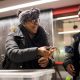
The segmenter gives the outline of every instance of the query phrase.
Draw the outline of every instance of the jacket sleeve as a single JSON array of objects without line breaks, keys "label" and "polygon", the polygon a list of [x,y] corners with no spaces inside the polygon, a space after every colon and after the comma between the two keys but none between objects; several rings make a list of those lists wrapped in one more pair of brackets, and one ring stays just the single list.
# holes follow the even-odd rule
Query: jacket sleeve
[{"label": "jacket sleeve", "polygon": [[36,55],[37,57],[38,50],[37,52],[37,47],[30,48],[20,49],[19,48],[19,47],[15,41],[14,38],[14,33],[10,33],[12,34],[9,34],[6,41],[6,45],[5,45],[8,58],[12,61],[15,62],[20,63],[18,62],[23,62],[35,59]]},{"label": "jacket sleeve", "polygon": [[64,62],[63,65],[66,71],[66,69],[68,64],[73,64],[72,61],[72,57],[75,55],[72,53],[67,53],[65,56]]},{"label": "jacket sleeve", "polygon": [[78,46],[79,56],[80,54],[80,41],[79,43],[79,48]]}]

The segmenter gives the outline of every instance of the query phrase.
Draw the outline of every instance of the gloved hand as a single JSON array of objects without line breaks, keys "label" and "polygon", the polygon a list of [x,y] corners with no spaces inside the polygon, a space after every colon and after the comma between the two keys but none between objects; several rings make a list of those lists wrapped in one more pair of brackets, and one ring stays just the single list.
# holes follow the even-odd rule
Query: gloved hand
[{"label": "gloved hand", "polygon": [[75,69],[73,65],[72,64],[68,64],[66,70],[67,68],[68,73],[73,76],[75,76]]}]

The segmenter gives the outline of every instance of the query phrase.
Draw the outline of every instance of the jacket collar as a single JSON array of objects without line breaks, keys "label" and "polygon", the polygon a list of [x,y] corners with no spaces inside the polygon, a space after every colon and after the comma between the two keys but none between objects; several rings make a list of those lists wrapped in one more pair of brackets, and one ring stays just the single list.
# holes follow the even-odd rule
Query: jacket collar
[{"label": "jacket collar", "polygon": [[14,37],[18,36],[19,37],[24,38],[24,36],[20,29],[20,26],[16,27],[13,28],[16,30],[12,30],[9,34],[9,35],[13,35]]},{"label": "jacket collar", "polygon": [[24,37],[24,36],[21,30],[20,29],[19,25],[17,28],[14,36]]}]

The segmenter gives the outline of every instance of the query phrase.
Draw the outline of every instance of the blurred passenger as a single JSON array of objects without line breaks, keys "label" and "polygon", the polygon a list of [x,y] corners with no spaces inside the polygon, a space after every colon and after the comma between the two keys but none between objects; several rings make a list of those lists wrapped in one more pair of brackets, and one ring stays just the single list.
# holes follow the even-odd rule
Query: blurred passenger
[{"label": "blurred passenger", "polygon": [[49,45],[48,41],[47,36],[44,29],[39,25],[39,18],[40,10],[36,8],[34,8],[30,10],[22,11],[23,12],[19,13],[19,17],[20,25],[17,27],[11,29],[10,33],[9,33],[7,38],[5,48],[6,46],[6,54],[5,59],[3,63],[3,68],[6,69],[42,69],[49,68],[53,67],[53,60],[49,57],[54,50],[53,49],[47,50],[47,46],[49,46]]},{"label": "blurred passenger", "polygon": [[80,80],[80,33],[76,33],[78,34],[74,34],[73,37],[74,41],[72,45],[71,46],[67,46],[66,45],[65,50],[67,54],[66,59],[64,61],[64,67],[69,74],[73,76],[73,80]]}]

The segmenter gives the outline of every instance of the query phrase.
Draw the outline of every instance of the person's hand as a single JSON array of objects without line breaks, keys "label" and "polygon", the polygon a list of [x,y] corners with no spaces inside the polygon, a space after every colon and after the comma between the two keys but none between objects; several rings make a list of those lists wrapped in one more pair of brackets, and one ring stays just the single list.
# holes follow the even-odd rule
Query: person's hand
[{"label": "person's hand", "polygon": [[72,64],[68,64],[67,67],[67,69],[68,73],[72,75],[73,76],[75,76],[75,70],[73,65]]},{"label": "person's hand", "polygon": [[46,47],[46,46],[42,47],[39,47],[38,49],[39,55],[43,56],[41,57],[46,57],[47,58],[51,55],[51,51],[47,50]]},{"label": "person's hand", "polygon": [[48,65],[49,61],[48,58],[42,57],[38,60],[38,62],[40,66],[40,67],[44,68]]},{"label": "person's hand", "polygon": [[52,48],[49,49],[49,50],[51,54],[55,52],[53,51],[56,51],[56,48],[54,47]]},{"label": "person's hand", "polygon": [[57,51],[57,48],[55,47],[47,47],[47,50],[49,50],[50,56],[46,56],[46,58],[52,58],[53,60],[53,55],[50,55],[55,53],[53,52]]}]

